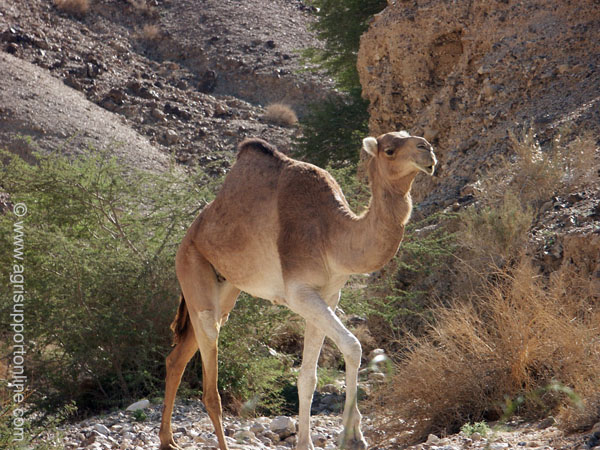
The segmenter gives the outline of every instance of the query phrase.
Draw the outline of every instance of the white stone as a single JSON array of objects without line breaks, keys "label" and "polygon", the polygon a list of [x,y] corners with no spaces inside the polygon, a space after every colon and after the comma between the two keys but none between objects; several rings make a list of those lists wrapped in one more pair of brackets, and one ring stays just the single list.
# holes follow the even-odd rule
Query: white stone
[{"label": "white stone", "polygon": [[440,438],[437,436],[433,434],[429,434],[426,444],[433,445],[437,444],[440,442]]},{"label": "white stone", "polygon": [[250,426],[250,431],[256,434],[258,434],[263,432],[267,429],[266,428],[262,423],[252,423]]},{"label": "white stone", "polygon": [[150,405],[150,401],[146,399],[144,399],[129,405],[126,409],[126,411],[134,411],[144,409],[149,407]]},{"label": "white stone", "polygon": [[285,416],[278,416],[273,419],[269,427],[270,430],[279,435],[282,440],[296,432],[296,422],[289,417]]},{"label": "white stone", "polygon": [[369,355],[369,359],[372,360],[381,355],[385,355],[385,350],[380,348],[375,348],[377,349],[372,350]]},{"label": "white stone", "polygon": [[94,430],[95,430],[99,433],[105,436],[108,436],[110,432],[110,431],[105,425],[101,424],[97,424],[95,425],[94,426]]},{"label": "white stone", "polygon": [[237,441],[250,441],[256,438],[255,434],[252,431],[248,430],[240,430],[233,435],[233,438]]},{"label": "white stone", "polygon": [[505,449],[509,447],[509,445],[508,443],[496,442],[492,442],[489,447],[490,450],[500,450]]},{"label": "white stone", "polygon": [[127,432],[123,433],[123,437],[124,439],[132,441],[136,439],[136,434],[129,431],[125,431]]},{"label": "white stone", "polygon": [[322,447],[326,445],[327,443],[327,436],[321,433],[312,433],[311,438],[312,441],[315,447]]}]

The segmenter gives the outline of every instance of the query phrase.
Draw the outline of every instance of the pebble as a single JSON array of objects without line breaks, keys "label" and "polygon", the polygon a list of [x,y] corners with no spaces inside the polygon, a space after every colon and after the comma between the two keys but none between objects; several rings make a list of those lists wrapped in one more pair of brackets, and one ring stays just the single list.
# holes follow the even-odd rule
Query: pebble
[{"label": "pebble", "polygon": [[162,137],[162,142],[166,145],[172,145],[178,142],[179,140],[179,136],[175,130],[169,129],[168,128]]},{"label": "pebble", "polygon": [[[61,427],[56,431],[61,434],[66,449],[112,449],[129,450],[157,448],[159,444],[158,434],[162,409],[162,405],[154,405],[145,399],[127,406],[129,410],[144,409],[147,419],[138,423],[132,415],[119,411],[100,418],[94,418]],[[297,418],[283,416],[271,417],[263,417],[247,420],[231,417],[225,417],[226,439],[231,448],[250,450],[289,450],[295,447],[297,440]],[[194,401],[186,404],[176,404],[173,421],[174,439],[183,448],[219,448],[212,424],[200,401]],[[313,415],[311,421],[311,438],[315,447],[326,450],[334,450],[336,439],[343,429],[340,415]],[[363,419],[363,430],[368,427],[370,420],[366,415]]]},{"label": "pebble", "polygon": [[148,408],[150,405],[150,401],[146,399],[144,399],[129,405],[126,409],[126,411],[134,411]]},{"label": "pebble", "polygon": [[97,424],[94,426],[94,430],[95,430],[99,433],[105,436],[108,436],[110,433],[110,431],[105,425],[101,424]]},{"label": "pebble", "polygon": [[429,434],[428,438],[427,439],[426,444],[433,445],[437,444],[440,442],[440,438],[437,436],[433,434]]},{"label": "pebble", "polygon": [[164,112],[157,108],[153,108],[151,111],[151,113],[152,117],[158,120],[163,120],[165,119],[165,115]]},{"label": "pebble", "polygon": [[278,435],[279,435],[280,439],[284,439],[292,435],[296,430],[296,422],[292,418],[285,416],[278,416],[274,418],[269,427],[270,430]]}]

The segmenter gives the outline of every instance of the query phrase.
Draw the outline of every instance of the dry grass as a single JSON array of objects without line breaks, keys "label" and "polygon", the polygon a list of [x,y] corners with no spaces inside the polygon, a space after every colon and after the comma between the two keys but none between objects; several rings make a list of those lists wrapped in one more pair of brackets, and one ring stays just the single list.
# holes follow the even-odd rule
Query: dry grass
[{"label": "dry grass", "polygon": [[511,133],[509,137],[514,151],[513,160],[505,159],[491,172],[480,180],[481,193],[480,198],[487,204],[495,205],[505,197],[507,192],[518,198],[525,207],[538,211],[543,204],[553,196],[566,192],[571,192],[585,185],[595,177],[595,168],[597,164],[595,160],[596,151],[595,138],[591,135],[587,135],[575,137],[556,138],[548,149],[542,150],[537,140],[534,132],[531,130],[521,136],[517,136]]},{"label": "dry grass", "polygon": [[62,11],[79,16],[83,16],[88,12],[90,7],[89,0],[54,0],[54,3],[57,8]]},{"label": "dry grass", "polygon": [[478,272],[497,266],[502,267],[519,257],[527,243],[529,230],[534,217],[531,208],[524,207],[520,200],[512,192],[508,191],[495,207],[487,206],[478,210],[474,209],[467,210],[461,215],[460,230],[457,237],[460,245],[469,252],[468,259],[471,268],[475,268]]},{"label": "dry grass", "polygon": [[[414,341],[413,349],[407,352],[389,385],[379,396],[383,409],[390,405],[384,426],[392,435],[404,436],[407,441],[417,441],[432,433],[456,432],[465,422],[498,419],[503,415],[507,399],[523,398],[518,413],[529,417],[540,417],[555,413],[565,428],[584,428],[597,421],[600,411],[600,371],[600,309],[598,292],[594,292],[591,275],[568,269],[546,280],[540,277],[525,258],[514,269],[497,274],[498,281],[491,283],[470,299],[457,299],[451,307],[438,309],[435,322],[426,337]],[[584,400],[580,409],[571,403],[567,395],[545,387],[557,382],[561,386],[572,389]],[[410,418],[410,422],[402,422],[402,418]]]},{"label": "dry grass", "polygon": [[268,122],[282,126],[289,127],[297,125],[298,121],[297,115],[290,106],[285,104],[279,103],[272,103],[267,106],[264,113],[263,118]]},{"label": "dry grass", "polygon": [[157,14],[156,9],[148,4],[145,0],[128,0],[128,2],[131,6],[135,12],[147,16],[156,16]]},{"label": "dry grass", "polygon": [[154,24],[145,24],[139,32],[140,38],[146,41],[152,42],[158,40],[161,35],[161,31],[159,26]]}]

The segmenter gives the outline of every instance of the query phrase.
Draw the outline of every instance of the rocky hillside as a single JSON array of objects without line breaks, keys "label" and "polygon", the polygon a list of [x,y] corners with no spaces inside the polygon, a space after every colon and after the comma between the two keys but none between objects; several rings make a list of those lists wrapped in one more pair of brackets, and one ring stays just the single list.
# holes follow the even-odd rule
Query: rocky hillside
[{"label": "rocky hillside", "polygon": [[114,114],[86,100],[82,94],[53,77],[44,69],[5,53],[0,53],[0,135],[0,142],[11,150],[29,158],[31,151],[38,149],[57,151],[67,151],[84,152],[90,145],[96,148],[110,148],[126,164],[147,169],[160,170],[168,165],[168,157],[147,139],[120,121],[115,119]]},{"label": "rocky hillside", "polygon": [[[13,56],[3,56],[3,117],[11,120],[4,122],[0,145],[13,149],[22,136],[32,136],[43,150],[55,148],[47,136],[54,134],[66,137],[85,136],[87,126],[79,120],[81,110],[103,110],[95,124],[98,129],[108,122],[119,128],[118,133],[105,126],[99,134],[107,136],[138,134],[131,140],[144,149],[142,153],[150,155],[157,153],[172,154],[182,164],[211,163],[215,168],[227,166],[238,142],[246,136],[260,136],[275,143],[283,150],[288,150],[293,129],[275,125],[263,119],[264,107],[271,102],[285,102],[301,114],[309,103],[328,91],[327,83],[311,74],[297,72],[302,67],[297,50],[317,43],[306,27],[312,19],[307,7],[297,0],[257,1],[250,2],[186,0],[180,1],[97,0],[89,3],[89,9],[83,13],[67,8],[58,8],[52,0],[33,0],[26,3],[0,0],[0,50]],[[49,93],[32,90],[38,77],[53,77],[66,85],[59,89],[55,84]],[[23,78],[31,81],[21,96],[14,97],[15,70],[19,70]],[[75,151],[83,141],[93,145],[106,145],[105,141],[78,139],[65,141],[65,148]],[[50,97],[60,97],[60,108],[50,115],[44,105],[57,105]]]},{"label": "rocky hillside", "polygon": [[447,206],[468,193],[464,186],[472,183],[510,149],[508,133],[520,135],[530,129],[534,130],[542,146],[547,145],[560,132],[600,134],[600,10],[595,0],[554,2],[550,0],[445,2],[440,0],[420,0],[412,2],[396,1],[375,17],[368,32],[362,36],[358,64],[364,96],[370,101],[370,128],[375,134],[399,128],[423,135],[433,143],[440,160],[436,179],[428,184],[420,182],[421,195],[436,208]]},{"label": "rocky hillside", "polygon": [[[571,139],[587,135],[597,150],[587,166],[600,167],[600,10],[595,0],[555,2],[550,0],[446,2],[439,0],[389,2],[389,6],[374,18],[367,33],[362,36],[357,63],[364,95],[370,102],[370,129],[375,134],[392,129],[404,129],[423,135],[433,143],[440,161],[435,178],[420,180],[415,197],[422,201],[420,206],[426,214],[446,208],[457,210],[473,201],[480,181],[505,156],[514,159],[514,137],[519,140],[528,132],[533,132],[541,149],[548,149],[559,136]],[[546,271],[555,270],[562,264],[572,264],[574,254],[588,273],[600,275],[600,171],[585,189],[561,197],[556,196],[543,207],[531,237],[538,245],[538,258]]]}]

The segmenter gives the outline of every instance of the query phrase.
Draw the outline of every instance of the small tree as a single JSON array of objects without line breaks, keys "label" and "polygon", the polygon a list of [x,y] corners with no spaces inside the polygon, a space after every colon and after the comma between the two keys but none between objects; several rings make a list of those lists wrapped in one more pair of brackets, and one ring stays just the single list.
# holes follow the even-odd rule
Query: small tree
[{"label": "small tree", "polygon": [[[105,153],[97,152],[93,156],[70,159],[60,155],[38,156],[37,165],[30,165],[12,154],[3,153],[6,164],[0,169],[3,189],[9,193],[12,201],[27,203],[29,213],[23,220],[26,239],[24,259],[27,292],[25,317],[28,342],[27,367],[36,394],[30,398],[52,410],[73,399],[81,409],[111,407],[159,389],[162,385],[164,356],[168,353],[170,341],[169,323],[176,305],[178,289],[173,268],[174,254],[182,234],[198,210],[212,195],[206,187],[198,187],[198,177],[202,178],[200,186],[206,186],[206,178],[200,173],[194,178],[172,172],[153,174],[127,170]],[[13,214],[0,215],[0,259],[3,272],[11,267]],[[11,302],[3,301],[0,305],[0,321],[8,321]],[[3,283],[2,298],[12,299],[7,286]],[[9,330],[8,324],[2,323],[1,330]]]},{"label": "small tree", "polygon": [[368,131],[368,102],[361,98],[361,88],[356,63],[361,34],[367,30],[370,18],[388,4],[385,0],[312,0],[312,4],[316,9],[317,20],[312,27],[324,44],[323,48],[309,48],[303,55],[334,79],[341,94],[334,94],[322,102],[311,105],[310,111],[301,121],[302,135],[296,142],[299,156],[311,162],[321,165],[331,164],[335,166],[354,164],[359,160],[359,137],[363,137]]}]

